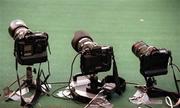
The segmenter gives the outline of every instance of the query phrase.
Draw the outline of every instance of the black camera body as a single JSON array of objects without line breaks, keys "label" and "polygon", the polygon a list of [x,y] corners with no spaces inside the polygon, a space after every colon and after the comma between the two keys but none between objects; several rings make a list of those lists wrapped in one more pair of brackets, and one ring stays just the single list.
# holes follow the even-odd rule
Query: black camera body
[{"label": "black camera body", "polygon": [[132,48],[132,52],[139,58],[140,62],[140,73],[145,77],[151,77],[160,75],[164,75],[167,74],[168,70],[167,70],[169,58],[171,57],[171,52],[168,50],[164,48],[159,49],[155,47],[147,45],[147,44],[142,41],[140,41],[133,44]]},{"label": "black camera body", "polygon": [[109,46],[94,46],[93,48],[85,52],[81,55],[80,62],[80,66],[82,73],[82,74],[86,75],[87,74],[97,74],[98,72],[102,72],[109,71],[111,69],[111,65],[113,50],[113,48]]},{"label": "black camera body", "polygon": [[[88,80],[91,81],[86,84],[88,85],[83,85],[80,87],[83,91],[83,92],[87,93],[87,96],[81,94],[76,92],[75,88],[72,93],[73,97],[76,99],[84,102],[87,101],[89,102],[92,96],[94,97],[97,94],[103,90],[103,95],[107,95],[105,97],[110,99],[111,95],[111,93],[115,92],[120,95],[125,89],[126,85],[125,86],[125,81],[123,78],[119,77],[116,63],[113,51],[113,47],[109,46],[99,45],[95,42],[93,40],[89,34],[90,33],[81,30],[80,31],[76,31],[74,34],[74,36],[71,42],[72,46],[77,53],[78,51],[78,54],[74,57],[76,58],[79,54],[81,55],[80,60],[80,68],[82,73],[77,75],[73,76],[73,81],[77,81],[77,77],[81,76],[86,76],[85,79],[90,79]],[[109,75],[105,77],[102,81],[98,80],[98,77],[95,75],[98,74],[100,72],[106,72],[110,70],[111,68],[111,64],[113,68],[112,71],[113,71],[113,75]],[[106,89],[105,85],[109,85],[108,84],[113,85],[113,87],[108,87],[111,89]],[[83,81],[84,79],[83,77],[82,77]],[[74,62],[75,58],[73,61]],[[91,94],[93,95],[88,95]]]},{"label": "black camera body", "polygon": [[32,65],[36,63],[46,62],[48,58],[47,56],[48,38],[48,34],[44,32],[33,32],[28,28],[24,22],[25,21],[19,20],[13,20],[10,24],[9,28],[8,28],[10,36],[14,39],[14,56],[15,56],[18,63],[22,65]]},{"label": "black camera body", "polygon": [[18,62],[23,65],[31,65],[35,63],[37,63],[46,62],[47,60],[47,49],[46,51],[48,44],[48,34],[44,32],[30,32],[23,36],[23,38],[16,38],[15,41],[14,50],[14,54],[17,59]]},{"label": "black camera body", "polygon": [[163,75],[167,74],[168,70],[167,71],[168,61],[170,56],[170,52],[168,50],[164,49],[159,49],[152,51],[153,52],[149,55],[143,55],[140,59],[140,71],[143,76],[150,77],[154,76]]},{"label": "black camera body", "polygon": [[99,72],[103,72],[108,71],[111,69],[111,65],[113,53],[113,48],[110,46],[105,46],[99,45],[93,41],[93,40],[87,32],[83,31],[77,31],[76,33],[75,31],[74,37],[71,42],[72,46],[75,50],[76,51],[80,54],[81,54],[80,63],[80,65],[81,71],[83,75],[96,74]]}]

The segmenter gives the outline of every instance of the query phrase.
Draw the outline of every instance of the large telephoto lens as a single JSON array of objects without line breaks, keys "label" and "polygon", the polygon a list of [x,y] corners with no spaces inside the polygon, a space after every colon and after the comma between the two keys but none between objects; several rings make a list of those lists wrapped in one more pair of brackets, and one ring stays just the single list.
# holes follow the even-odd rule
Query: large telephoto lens
[{"label": "large telephoto lens", "polygon": [[80,52],[84,50],[90,49],[96,44],[92,41],[94,40],[90,37],[89,33],[88,33],[84,31],[78,31],[74,33],[74,36],[71,43],[73,48],[74,48],[74,50],[80,53]]},{"label": "large telephoto lens", "polygon": [[150,46],[143,42],[144,41],[140,41],[133,44],[132,48],[132,52],[140,59],[140,71],[143,76],[148,77],[156,76],[161,75],[167,74],[168,70],[167,72],[168,60],[170,56],[170,51],[168,51],[168,50],[164,48],[158,49],[156,47]]},{"label": "large telephoto lens", "polygon": [[8,29],[10,35],[15,41],[16,38],[20,38],[20,37],[25,35],[29,30],[25,23],[23,22],[25,21],[19,20],[13,20],[10,24],[10,25]]},{"label": "large telephoto lens", "polygon": [[135,45],[134,43],[132,47],[132,51],[136,56],[140,58],[141,57],[144,55],[148,56],[149,55],[153,52],[152,51],[156,50],[156,48],[152,46],[147,45],[147,44],[142,41],[138,41],[140,42],[136,42]]}]

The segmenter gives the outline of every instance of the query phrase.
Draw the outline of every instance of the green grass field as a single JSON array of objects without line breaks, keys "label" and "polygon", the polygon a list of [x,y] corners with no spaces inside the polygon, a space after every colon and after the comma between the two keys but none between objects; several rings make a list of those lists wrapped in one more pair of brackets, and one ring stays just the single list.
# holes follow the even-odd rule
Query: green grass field
[{"label": "green grass field", "polygon": [[[113,46],[120,76],[124,78],[129,82],[136,82],[141,84],[145,84],[144,78],[142,76],[139,71],[139,61],[131,51],[131,46],[137,41],[142,40],[151,45],[161,48],[166,48],[172,51],[172,55],[176,64],[180,66],[180,51],[179,47],[180,35],[180,0],[0,0],[0,50],[0,88],[1,92],[4,87],[8,85],[16,79],[15,66],[15,59],[13,55],[13,48],[14,42],[8,33],[8,27],[11,21],[15,19],[23,19],[32,31],[46,31],[49,35],[49,41],[52,53],[49,57],[52,75],[49,79],[49,82],[68,81],[70,73],[70,65],[76,53],[71,46],[71,42],[74,32],[78,30],[84,30],[89,32],[94,41],[102,45],[109,45]],[[84,104],[68,100],[56,99],[52,97],[43,96],[36,105],[36,108],[82,108],[86,105]],[[114,108],[136,108],[136,106],[128,101],[128,98],[134,94],[136,90],[132,85],[127,85],[127,89],[124,94],[119,97],[117,96],[113,97],[111,102],[114,104]],[[167,90],[176,91],[171,69],[169,67],[169,73],[164,76],[160,76],[156,77],[159,87]],[[8,102],[0,101],[0,108],[19,108],[19,102]],[[77,59],[74,66],[74,70],[73,75],[80,71],[79,66],[79,59]],[[25,74],[25,67],[20,66],[19,71],[21,76]],[[151,105],[155,108],[168,108],[164,103],[161,105]],[[111,72],[107,72],[105,73],[100,73],[99,76],[101,78],[106,75],[111,74]],[[59,85],[53,85],[52,91],[61,86]],[[180,79],[180,74],[176,73],[178,78]],[[46,69],[46,64],[43,68]]]}]

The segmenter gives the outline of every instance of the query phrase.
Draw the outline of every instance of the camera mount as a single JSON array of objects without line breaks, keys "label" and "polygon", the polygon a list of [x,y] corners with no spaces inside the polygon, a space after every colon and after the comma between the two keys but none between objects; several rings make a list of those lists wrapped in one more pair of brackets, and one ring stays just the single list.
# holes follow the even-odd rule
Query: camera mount
[{"label": "camera mount", "polygon": [[[16,70],[17,80],[19,88],[14,91],[6,96],[7,97],[8,97],[6,101],[11,100],[19,101],[18,98],[20,98],[21,104],[21,106],[23,106],[27,108],[32,108],[36,103],[40,97],[40,96],[45,94],[49,96],[49,93],[48,93],[51,87],[47,82],[48,79],[50,75],[50,71],[49,60],[48,62],[48,75],[45,76],[43,69],[41,69],[41,64],[40,62],[38,72],[35,67],[32,72],[32,66],[30,66],[26,67],[26,78],[21,85],[20,81],[21,82],[19,77],[18,68],[18,64],[16,61]],[[33,80],[33,71],[36,75],[37,73],[37,76],[35,80]],[[40,78],[43,77],[43,80]]]},{"label": "camera mount", "polygon": [[172,61],[170,60],[171,61],[170,65],[172,69],[174,78],[177,91],[177,94],[176,92],[172,92],[161,89],[154,86],[155,85],[157,85],[156,80],[154,77],[145,77],[146,85],[146,91],[149,97],[153,98],[156,97],[164,97],[168,96],[172,98],[171,99],[175,102],[177,102],[179,99],[180,98],[179,89],[177,82],[178,80],[176,78],[173,67],[172,66]]},{"label": "camera mount", "polygon": [[[102,46],[95,43],[88,33],[84,31],[79,31],[75,32],[74,37],[71,42],[73,49],[78,53],[75,57],[72,63],[71,68],[71,75],[72,77],[72,72],[73,64],[77,55],[80,55],[80,65],[81,73],[73,76],[73,80],[71,82],[71,77],[70,79],[68,88],[69,92],[68,96],[63,96],[64,94],[62,91],[57,94],[60,97],[68,97],[69,95],[74,99],[81,102],[86,102],[84,103],[90,102],[91,104],[91,100],[94,100],[94,97],[103,97],[107,99],[110,99],[112,93],[116,93],[120,95],[125,91],[126,85],[125,81],[123,78],[119,77],[115,59],[113,49],[113,47],[109,46]],[[113,70],[113,75],[109,75],[104,78],[100,81],[97,76],[98,73],[102,72],[106,72],[111,70],[111,67],[113,67],[112,72]]]},{"label": "camera mount", "polygon": [[[116,93],[120,95],[125,91],[126,85],[125,80],[123,78],[119,77],[117,69],[116,62],[114,58],[114,55],[112,54],[113,67],[112,72],[113,70],[113,75],[109,75],[105,77],[102,81],[98,80],[98,76],[97,78],[96,74],[89,75],[79,74],[75,74],[77,75],[73,76],[73,80],[70,84],[70,90],[71,94],[73,97],[73,99],[83,102],[88,102],[92,99],[103,89],[103,94],[99,95],[99,97],[104,96],[108,99],[112,98],[111,97],[111,94],[115,92]],[[105,89],[104,90],[104,85],[109,84],[111,84],[110,83],[115,85],[115,87],[109,90]]]},{"label": "camera mount", "polygon": [[[149,97],[158,97],[167,96],[171,97],[174,102],[177,102],[180,97],[179,90],[176,78],[173,67],[171,52],[168,50],[164,48],[159,49],[155,47],[147,45],[147,44],[142,41],[140,41],[133,44],[132,48],[132,52],[139,58],[140,62],[140,72],[143,76],[144,77],[146,82],[146,86],[138,86],[141,88],[146,89],[142,91],[146,91]],[[170,65],[172,69],[175,82],[175,83],[178,93],[166,91],[162,89],[153,86],[157,84],[156,83],[155,76],[164,75],[168,73],[168,68],[167,70],[168,64],[169,59],[170,57],[170,61],[169,65]]]},{"label": "camera mount", "polygon": [[[50,85],[48,85],[47,81],[50,75],[50,64],[49,66],[47,47],[48,47],[50,55],[51,54],[49,45],[48,40],[48,34],[45,32],[32,32],[26,25],[23,20],[13,20],[10,24],[9,28],[8,29],[10,35],[14,40],[14,55],[16,59],[15,62],[15,66],[16,70],[17,80],[19,88],[12,93],[11,93],[7,95],[8,99],[6,100],[20,100],[21,102],[21,106],[27,107],[28,108],[32,108],[36,103],[42,94],[48,94],[50,87]],[[26,69],[26,78],[21,85],[18,69],[18,64],[23,65],[28,65]],[[42,68],[41,67],[41,63],[44,63],[42,62],[47,62],[48,68],[48,73],[46,76]],[[37,63],[39,63],[39,67],[38,70],[35,69],[37,68],[32,69],[32,66]],[[36,80],[33,80],[33,71],[36,75],[36,70],[37,71],[37,75]]]},{"label": "camera mount", "polygon": [[[74,98],[80,101],[84,101],[89,102],[93,97],[101,91],[106,83],[112,83],[115,85],[114,89],[108,90],[110,91],[104,90],[104,92],[103,93],[109,98],[112,92],[115,92],[120,95],[125,89],[126,86],[125,81],[123,78],[119,77],[118,73],[115,59],[113,49],[113,47],[109,46],[103,46],[99,45],[95,42],[93,42],[93,40],[87,32],[83,31],[78,31],[74,33],[74,38],[73,38],[71,43],[74,50],[80,54],[81,54],[80,61],[81,74],[78,74],[73,77],[73,86],[69,85],[74,89],[72,90],[71,91],[71,95],[72,94]],[[76,82],[83,82],[76,78],[81,76],[87,76],[82,79],[86,79],[85,85],[84,86],[80,86],[86,94],[90,94],[91,96],[81,96],[81,93],[75,92],[79,90],[78,89],[77,87],[78,83]],[[112,61],[113,63],[113,67],[112,72],[113,70],[113,75],[109,75],[105,77],[102,81],[98,80],[98,78],[96,75],[100,72],[105,72],[110,70],[111,69]]]}]

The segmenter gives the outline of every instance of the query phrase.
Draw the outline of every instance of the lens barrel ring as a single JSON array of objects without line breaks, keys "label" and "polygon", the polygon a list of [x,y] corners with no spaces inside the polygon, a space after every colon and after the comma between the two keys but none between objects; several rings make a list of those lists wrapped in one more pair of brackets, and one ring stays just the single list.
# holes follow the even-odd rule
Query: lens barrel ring
[{"label": "lens barrel ring", "polygon": [[18,28],[25,28],[29,29],[24,22],[25,21],[19,20],[13,20],[10,24],[9,29],[8,27],[8,31],[10,35],[10,36],[14,38],[15,33]]},{"label": "lens barrel ring", "polygon": [[79,41],[83,38],[87,38],[91,40],[92,42],[93,40],[89,35],[87,32],[82,31],[78,31],[74,33],[74,37],[71,42],[72,47],[76,50],[75,51],[79,52],[78,47]]}]

